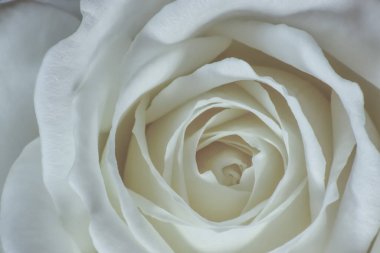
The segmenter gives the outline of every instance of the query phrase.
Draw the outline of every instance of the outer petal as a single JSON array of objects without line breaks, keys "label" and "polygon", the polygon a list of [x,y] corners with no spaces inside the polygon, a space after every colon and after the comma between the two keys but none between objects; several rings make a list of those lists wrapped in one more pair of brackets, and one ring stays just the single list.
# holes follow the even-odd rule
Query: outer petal
[{"label": "outer petal", "polygon": [[[380,115],[378,109],[380,106],[380,100],[378,99],[380,95],[380,28],[380,2],[375,0],[354,1],[350,0],[338,1],[331,1],[330,8],[316,7],[293,15],[276,19],[270,22],[286,23],[306,31],[310,33],[324,50],[338,60],[330,59],[332,65],[338,73],[346,77],[359,83],[363,91],[365,97],[367,110],[374,122],[379,132],[380,129]],[[369,82],[363,80],[355,74],[358,74]],[[339,61],[349,68],[342,67]]]},{"label": "outer petal", "polygon": [[79,252],[63,228],[55,209],[52,201],[42,181],[42,172],[40,146],[38,139],[27,146],[12,167],[6,182],[1,200],[1,210],[0,215],[2,221],[0,233],[5,252],[20,253],[26,252],[33,253],[47,252],[66,253],[70,253]]},{"label": "outer petal", "polygon": [[380,89],[380,72],[378,71],[380,64],[380,28],[378,25],[380,21],[380,2],[373,0],[354,1],[350,0],[336,0],[331,2],[331,6],[327,8],[317,6],[298,14],[281,19],[290,25],[298,27],[311,33],[322,48],[359,74],[361,75]]},{"label": "outer petal", "polygon": [[38,136],[38,132],[36,118],[34,113],[33,98],[34,86],[37,73],[43,57],[47,50],[58,41],[72,32],[78,24],[78,19],[53,7],[34,3],[26,3],[22,2],[13,4],[5,5],[0,6],[0,104],[1,111],[0,118],[0,191],[1,192],[5,179],[10,167],[25,145],[33,139]]}]

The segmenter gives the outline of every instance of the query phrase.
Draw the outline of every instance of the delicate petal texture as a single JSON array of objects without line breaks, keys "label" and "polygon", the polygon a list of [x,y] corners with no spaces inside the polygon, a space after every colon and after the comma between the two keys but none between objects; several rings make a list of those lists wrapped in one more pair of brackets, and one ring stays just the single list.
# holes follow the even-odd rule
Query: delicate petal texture
[{"label": "delicate petal texture", "polygon": [[49,48],[61,39],[73,32],[79,23],[78,19],[55,8],[35,3],[27,3],[21,2],[0,6],[0,66],[0,107],[2,111],[0,115],[0,192],[9,169],[14,161],[25,145],[33,139],[38,136],[37,124],[34,111],[33,98],[35,83],[37,74],[44,55]]},{"label": "delicate petal texture", "polygon": [[54,204],[46,189],[42,180],[42,171],[40,147],[40,143],[38,139],[31,143],[26,147],[12,167],[4,187],[4,191],[1,198],[1,205],[0,216],[2,221],[0,234],[5,252],[20,253],[26,252],[35,253],[46,252],[69,253],[78,253],[80,252],[73,242],[67,234],[62,225],[58,215],[55,209]]}]

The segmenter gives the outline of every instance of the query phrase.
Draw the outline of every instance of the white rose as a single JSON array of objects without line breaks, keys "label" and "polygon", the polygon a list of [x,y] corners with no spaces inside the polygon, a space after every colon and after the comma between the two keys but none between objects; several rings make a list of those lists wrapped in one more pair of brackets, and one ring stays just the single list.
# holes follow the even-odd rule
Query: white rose
[{"label": "white rose", "polygon": [[1,241],[4,252],[97,252],[101,253],[130,252],[380,252],[380,140],[379,136],[380,60],[380,3],[375,1],[270,1],[248,0],[222,1],[211,0],[165,1],[81,0],[82,20],[78,30],[45,53],[50,46],[70,33],[78,24],[74,1],[40,1],[45,3],[12,3],[2,5],[0,10],[1,90],[1,170]]}]

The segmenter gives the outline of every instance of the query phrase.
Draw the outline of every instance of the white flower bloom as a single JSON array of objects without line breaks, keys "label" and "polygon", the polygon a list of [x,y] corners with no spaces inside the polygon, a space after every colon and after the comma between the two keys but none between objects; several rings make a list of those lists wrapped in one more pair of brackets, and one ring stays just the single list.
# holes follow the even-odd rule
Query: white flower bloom
[{"label": "white flower bloom", "polygon": [[0,6],[0,32],[0,48],[2,64],[0,91],[2,109],[0,137],[5,145],[1,146],[1,204],[0,208],[1,240],[4,252],[97,252],[101,253],[134,252],[374,252],[379,252],[380,204],[380,139],[379,135],[380,61],[380,4],[376,1],[272,1],[250,0],[221,1],[211,0],[165,1],[81,0],[82,17],[78,30],[47,51],[49,47],[73,31],[78,24],[76,2],[67,0],[35,3],[7,3]]}]

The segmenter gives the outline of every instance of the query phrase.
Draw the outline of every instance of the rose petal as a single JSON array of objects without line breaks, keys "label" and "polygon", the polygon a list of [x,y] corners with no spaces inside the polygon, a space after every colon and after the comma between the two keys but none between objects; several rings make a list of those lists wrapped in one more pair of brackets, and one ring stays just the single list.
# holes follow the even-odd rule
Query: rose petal
[{"label": "rose petal", "polygon": [[[226,59],[221,61],[206,65],[198,69],[197,71],[190,75],[178,78],[164,89],[152,100],[152,104],[148,109],[147,114],[149,122],[153,121],[182,103],[192,99],[198,100],[200,95],[214,88],[236,81],[241,80],[241,78],[246,73],[251,71],[250,67],[244,69],[237,73],[229,69],[230,63],[234,59]],[[280,128],[271,118],[267,116],[261,106],[250,99],[250,106],[255,113],[260,115],[261,119],[277,134],[280,135]],[[217,94],[219,96],[227,96],[235,94],[235,89],[229,89],[228,92]],[[244,98],[242,94],[233,100],[241,102],[240,101]],[[182,94],[172,98],[172,94],[173,94]],[[211,97],[216,95],[210,94],[205,95]],[[171,103],[166,103],[166,101],[170,98]],[[247,100],[247,96],[245,96],[245,100]]]},{"label": "rose petal", "polygon": [[[329,7],[333,4],[326,2],[319,3],[313,2],[300,2],[296,5],[279,5],[275,2],[266,2],[246,0],[237,0],[233,2],[221,5],[219,1],[215,0],[196,0],[190,2],[186,1],[174,2],[170,3],[151,19],[141,32],[136,44],[146,41],[152,43],[161,44],[174,43],[180,41],[200,32],[205,30],[217,21],[247,14],[256,15],[260,17],[264,15],[271,16],[282,16],[289,15],[315,7]],[[141,50],[144,45],[141,45]]]},{"label": "rose petal", "polygon": [[[151,244],[145,246],[137,241],[127,225],[116,213],[109,201],[101,171],[99,162],[98,145],[98,135],[100,127],[98,120],[98,114],[94,112],[94,106],[91,102],[96,100],[92,99],[95,94],[90,92],[82,92],[76,104],[78,108],[74,115],[74,122],[75,126],[82,126],[74,130],[75,144],[75,158],[68,179],[68,181],[73,189],[81,198],[89,213],[89,232],[94,246],[98,252],[124,252],[128,250],[135,252],[143,252],[150,248],[154,244],[153,240],[150,241]],[[72,206],[73,202],[70,195],[66,193],[66,196],[61,196],[61,201],[66,199]],[[72,220],[79,219],[79,214],[75,216],[68,217]],[[82,203],[75,205],[75,208],[79,208]],[[68,215],[67,209],[64,214]]]},{"label": "rose petal", "polygon": [[256,67],[256,69],[260,75],[266,75],[283,85],[288,90],[284,92],[280,91],[287,101],[298,124],[303,142],[309,182],[309,191],[311,195],[311,206],[312,216],[315,217],[320,209],[324,192],[324,179],[326,172],[326,164],[330,164],[331,154],[331,142],[330,144],[331,132],[330,127],[331,125],[329,116],[330,113],[327,101],[310,83],[304,82],[300,79],[279,70]]},{"label": "rose petal", "polygon": [[[326,249],[333,225],[333,221],[336,217],[337,207],[336,202],[341,200],[339,198],[341,194],[338,190],[338,180],[342,173],[342,171],[347,171],[349,172],[352,165],[352,159],[349,158],[352,153],[355,144],[355,140],[350,126],[348,117],[343,107],[336,94],[334,92],[331,99],[333,131],[334,145],[334,158],[331,167],[330,175],[328,179],[326,194],[323,206],[317,218],[311,223],[309,227],[293,239],[275,250],[274,253],[287,252],[291,251],[298,252],[303,252],[308,251],[317,253],[322,252]],[[314,245],[311,250],[310,245]]]},{"label": "rose petal", "polygon": [[260,83],[256,82],[249,81],[245,82],[246,81],[240,81],[239,84],[248,94],[253,97],[265,108],[267,112],[269,112],[276,121],[279,122],[279,116],[273,103],[268,93],[263,87]]},{"label": "rose petal", "polygon": [[[304,206],[308,200],[305,182],[298,186],[296,191],[274,212],[269,216],[262,220],[250,226],[246,226],[235,228],[227,228],[220,231],[193,225],[184,225],[167,216],[161,215],[162,219],[156,219],[155,215],[158,210],[153,207],[143,209],[150,215],[152,215],[151,222],[160,233],[176,251],[193,252],[232,252],[236,251],[243,252],[251,252],[253,247],[265,253],[276,245],[281,244],[304,229],[310,219],[304,211]],[[297,220],[297,224],[293,223],[291,225],[287,222],[292,222]],[[284,230],[279,230],[279,228],[284,228]],[[269,236],[272,240],[268,240]]]},{"label": "rose petal", "polygon": [[[380,132],[380,114],[378,113],[378,109],[380,106],[379,100],[380,94],[380,90],[376,86],[369,82],[361,76],[355,73],[341,62],[340,62],[333,58],[328,57],[328,59],[334,69],[340,76],[344,77],[349,80],[351,80],[359,84],[362,91],[363,91],[365,104],[365,108],[374,124],[377,132]],[[372,141],[374,139],[371,137]],[[380,141],[380,138],[377,139]],[[380,149],[380,147],[377,148]]]},{"label": "rose petal", "polygon": [[[221,37],[213,36],[211,37],[207,37],[191,39],[168,48],[166,51],[156,57],[152,57],[151,61],[139,70],[137,74],[131,79],[119,100],[118,110],[115,115],[115,119],[119,120],[120,116],[143,94],[155,88],[159,85],[169,80],[189,72],[193,71],[200,65],[205,64],[213,59],[229,46],[231,40]],[[194,53],[195,49],[199,53],[194,58]],[[163,63],[167,68],[162,68]]]},{"label": "rose petal", "polygon": [[[128,158],[126,164],[126,169],[124,173],[124,180],[131,189],[139,192],[142,196],[146,196],[158,205],[164,207],[166,210],[170,210],[186,220],[188,219],[197,221],[195,220],[200,216],[190,209],[185,200],[176,194],[165,181],[159,173],[159,172],[155,167],[150,158],[145,135],[145,117],[144,112],[147,101],[143,101],[137,109],[134,130],[133,128],[134,135],[131,139],[128,150]],[[142,184],[139,182],[146,182],[146,184]]]},{"label": "rose petal", "polygon": [[42,178],[42,171],[40,147],[40,141],[37,139],[31,143],[26,147],[13,165],[9,173],[4,189],[1,200],[1,238],[5,252],[23,252],[38,253],[42,251],[47,252],[56,252],[67,253],[71,252],[80,253],[79,249],[70,236],[65,230],[57,213],[53,202],[44,186]]}]

